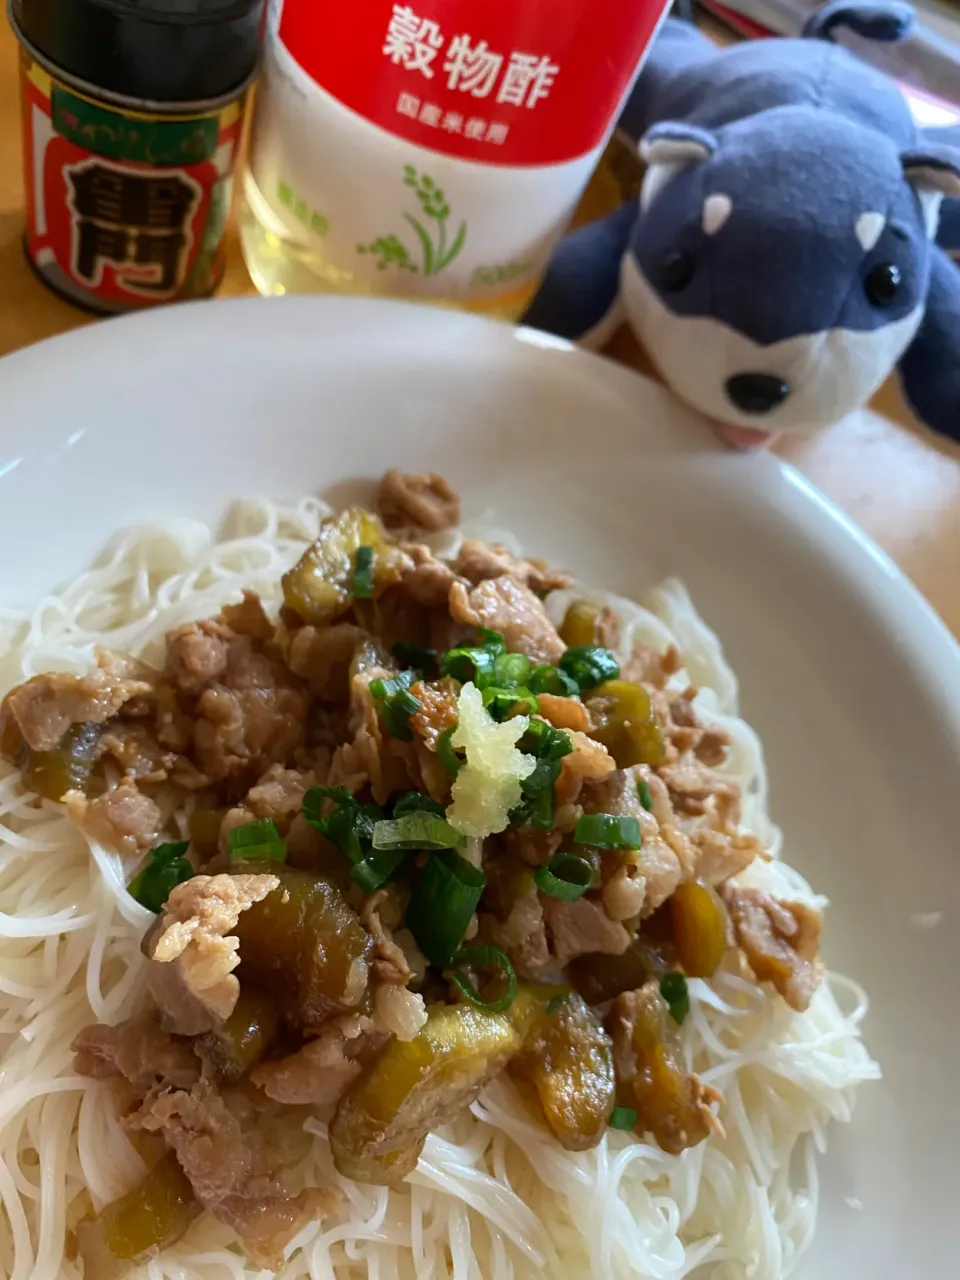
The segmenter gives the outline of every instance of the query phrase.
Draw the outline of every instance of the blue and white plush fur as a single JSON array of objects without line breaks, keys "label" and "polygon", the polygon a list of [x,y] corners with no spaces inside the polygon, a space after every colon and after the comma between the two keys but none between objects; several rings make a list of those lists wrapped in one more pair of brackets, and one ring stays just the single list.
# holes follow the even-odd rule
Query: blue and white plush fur
[{"label": "blue and white plush fur", "polygon": [[960,246],[960,205],[942,206],[944,198],[960,197],[960,130],[920,130],[894,82],[829,40],[838,24],[875,39],[899,39],[911,24],[912,11],[901,5],[836,2],[814,13],[801,39],[759,41],[719,51],[687,24],[669,20],[662,29],[621,120],[648,165],[640,199],[567,237],[558,248],[525,322],[565,336],[601,342],[624,315],[664,377],[680,397],[720,423],[772,432],[812,430],[828,425],[864,403],[897,365],[907,396],[921,420],[960,440],[960,269],[935,242],[941,218]]}]

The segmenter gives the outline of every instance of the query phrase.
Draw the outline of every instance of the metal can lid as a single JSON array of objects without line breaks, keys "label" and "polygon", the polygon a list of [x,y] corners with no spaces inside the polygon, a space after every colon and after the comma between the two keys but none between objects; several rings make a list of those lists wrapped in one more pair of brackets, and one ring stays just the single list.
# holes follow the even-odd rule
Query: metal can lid
[{"label": "metal can lid", "polygon": [[187,103],[220,98],[245,83],[256,67],[265,0],[9,0],[14,27],[39,53],[62,70],[113,95],[161,103]]}]

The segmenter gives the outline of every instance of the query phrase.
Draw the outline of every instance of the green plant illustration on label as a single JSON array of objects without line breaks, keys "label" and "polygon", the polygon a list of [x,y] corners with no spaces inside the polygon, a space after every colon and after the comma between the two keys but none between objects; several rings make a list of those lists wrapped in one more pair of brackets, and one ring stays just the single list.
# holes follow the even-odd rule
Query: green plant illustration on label
[{"label": "green plant illustration on label", "polygon": [[472,274],[470,284],[476,286],[483,286],[509,284],[535,273],[537,265],[534,259],[530,258],[486,266],[478,266]]},{"label": "green plant illustration on label", "polygon": [[467,223],[462,220],[453,239],[448,242],[448,225],[451,209],[444,192],[426,173],[420,176],[414,166],[405,164],[403,183],[415,192],[423,218],[404,213],[404,218],[414,232],[421,251],[421,261],[418,265],[404,242],[396,235],[381,236],[367,244],[357,244],[357,254],[372,254],[378,258],[377,266],[380,271],[390,266],[433,277],[444,271],[462,252],[467,239]]},{"label": "green plant illustration on label", "polygon": [[325,236],[329,228],[328,220],[322,213],[310,207],[306,201],[297,195],[289,183],[281,180],[277,186],[277,198],[280,204],[288,208],[301,223],[316,235]]}]

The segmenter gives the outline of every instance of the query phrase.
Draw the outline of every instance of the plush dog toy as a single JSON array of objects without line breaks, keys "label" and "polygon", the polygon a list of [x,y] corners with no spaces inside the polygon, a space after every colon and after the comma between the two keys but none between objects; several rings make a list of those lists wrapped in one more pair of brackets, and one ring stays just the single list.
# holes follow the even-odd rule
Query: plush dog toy
[{"label": "plush dog toy", "polygon": [[[621,119],[647,165],[641,196],[598,222],[580,228],[560,243],[525,323],[598,346],[625,317],[674,392],[721,425],[730,442],[749,448],[782,431],[808,431],[829,425],[865,402],[896,365],[917,416],[934,428],[960,440],[960,270],[935,242],[944,197],[960,197],[960,130],[920,130],[894,82],[830,41],[838,25],[872,39],[899,40],[910,26],[913,11],[902,5],[836,2],[813,14],[801,39],[763,40],[719,51],[688,24],[669,20],[662,29]],[[953,205],[944,221],[960,244],[960,220]]]}]

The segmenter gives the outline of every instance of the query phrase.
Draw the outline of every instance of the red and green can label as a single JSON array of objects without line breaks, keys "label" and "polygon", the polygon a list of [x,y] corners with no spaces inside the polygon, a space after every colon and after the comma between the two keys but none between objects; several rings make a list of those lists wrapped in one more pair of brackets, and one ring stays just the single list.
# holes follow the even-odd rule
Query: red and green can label
[{"label": "red and green can label", "polygon": [[103,311],[120,312],[162,302],[205,296],[217,286],[223,270],[223,239],[230,206],[233,174],[242,121],[242,99],[189,115],[159,115],[94,100],[53,77],[25,50],[21,59],[27,252],[33,266],[51,287],[72,301]]}]

